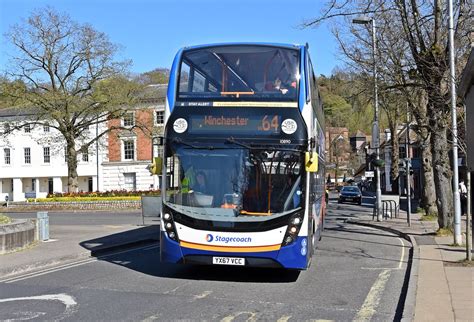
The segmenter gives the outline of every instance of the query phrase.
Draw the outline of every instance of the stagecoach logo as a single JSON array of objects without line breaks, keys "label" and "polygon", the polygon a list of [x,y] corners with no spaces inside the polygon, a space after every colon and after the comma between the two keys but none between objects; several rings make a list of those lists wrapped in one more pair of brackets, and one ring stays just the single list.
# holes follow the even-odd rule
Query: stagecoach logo
[{"label": "stagecoach logo", "polygon": [[186,131],[188,127],[188,125],[187,121],[183,118],[179,118],[174,121],[173,128],[176,133],[182,133]]},{"label": "stagecoach logo", "polygon": [[281,127],[282,131],[286,134],[293,134],[297,129],[297,123],[292,119],[285,119],[282,123]]},{"label": "stagecoach logo", "polygon": [[213,242],[230,243],[251,243],[253,238],[249,237],[228,237],[220,236],[218,235],[214,236],[211,234],[207,234],[206,237],[206,241],[209,243]]}]

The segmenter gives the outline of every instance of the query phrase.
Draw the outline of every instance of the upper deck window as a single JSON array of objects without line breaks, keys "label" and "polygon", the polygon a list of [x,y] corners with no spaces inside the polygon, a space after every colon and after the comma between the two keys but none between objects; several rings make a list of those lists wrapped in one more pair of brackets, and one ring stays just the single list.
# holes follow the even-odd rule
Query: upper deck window
[{"label": "upper deck window", "polygon": [[185,51],[182,57],[179,80],[178,100],[224,100],[267,101],[297,101],[297,91],[299,83],[299,50],[289,48],[268,46],[225,46],[209,47]]}]

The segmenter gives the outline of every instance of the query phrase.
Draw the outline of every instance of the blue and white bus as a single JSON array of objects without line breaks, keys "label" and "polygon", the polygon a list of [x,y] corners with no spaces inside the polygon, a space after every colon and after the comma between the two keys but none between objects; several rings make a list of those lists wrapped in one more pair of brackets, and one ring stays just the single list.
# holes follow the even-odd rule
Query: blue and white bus
[{"label": "blue and white bus", "polygon": [[163,184],[160,246],[161,260],[167,262],[218,265],[239,265],[263,267],[274,267],[303,270],[308,268],[324,224],[325,203],[324,182],[324,115],[314,73],[307,46],[259,43],[255,44],[231,43],[185,47],[177,53],[171,70],[166,103],[162,179]]}]

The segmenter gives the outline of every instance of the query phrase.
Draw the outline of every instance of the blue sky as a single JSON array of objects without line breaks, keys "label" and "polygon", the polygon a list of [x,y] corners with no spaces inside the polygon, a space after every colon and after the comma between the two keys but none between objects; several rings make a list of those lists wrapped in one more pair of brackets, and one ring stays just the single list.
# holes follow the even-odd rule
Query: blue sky
[{"label": "blue sky", "polygon": [[50,6],[61,12],[69,14],[73,20],[82,23],[90,23],[99,31],[105,32],[113,42],[122,45],[121,57],[133,60],[131,71],[138,73],[146,72],[158,67],[170,68],[175,54],[182,46],[221,42],[252,42],[309,43],[313,63],[317,74],[330,75],[334,67],[343,64],[336,59],[336,43],[329,29],[324,25],[316,29],[301,30],[298,26],[305,20],[317,15],[323,2],[318,0],[299,0],[293,1],[271,0],[113,0],[0,0],[0,32],[2,36],[0,44],[0,71],[4,67],[8,59],[7,53],[12,51],[3,35],[13,23],[19,23],[28,17],[33,9]]}]

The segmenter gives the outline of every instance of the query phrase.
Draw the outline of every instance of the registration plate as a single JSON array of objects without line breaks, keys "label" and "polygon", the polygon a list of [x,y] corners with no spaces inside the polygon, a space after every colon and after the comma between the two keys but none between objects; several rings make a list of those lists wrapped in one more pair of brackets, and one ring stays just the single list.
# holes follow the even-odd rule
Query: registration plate
[{"label": "registration plate", "polygon": [[245,264],[245,259],[243,258],[225,257],[213,257],[213,264],[222,265],[237,265],[244,266]]}]

